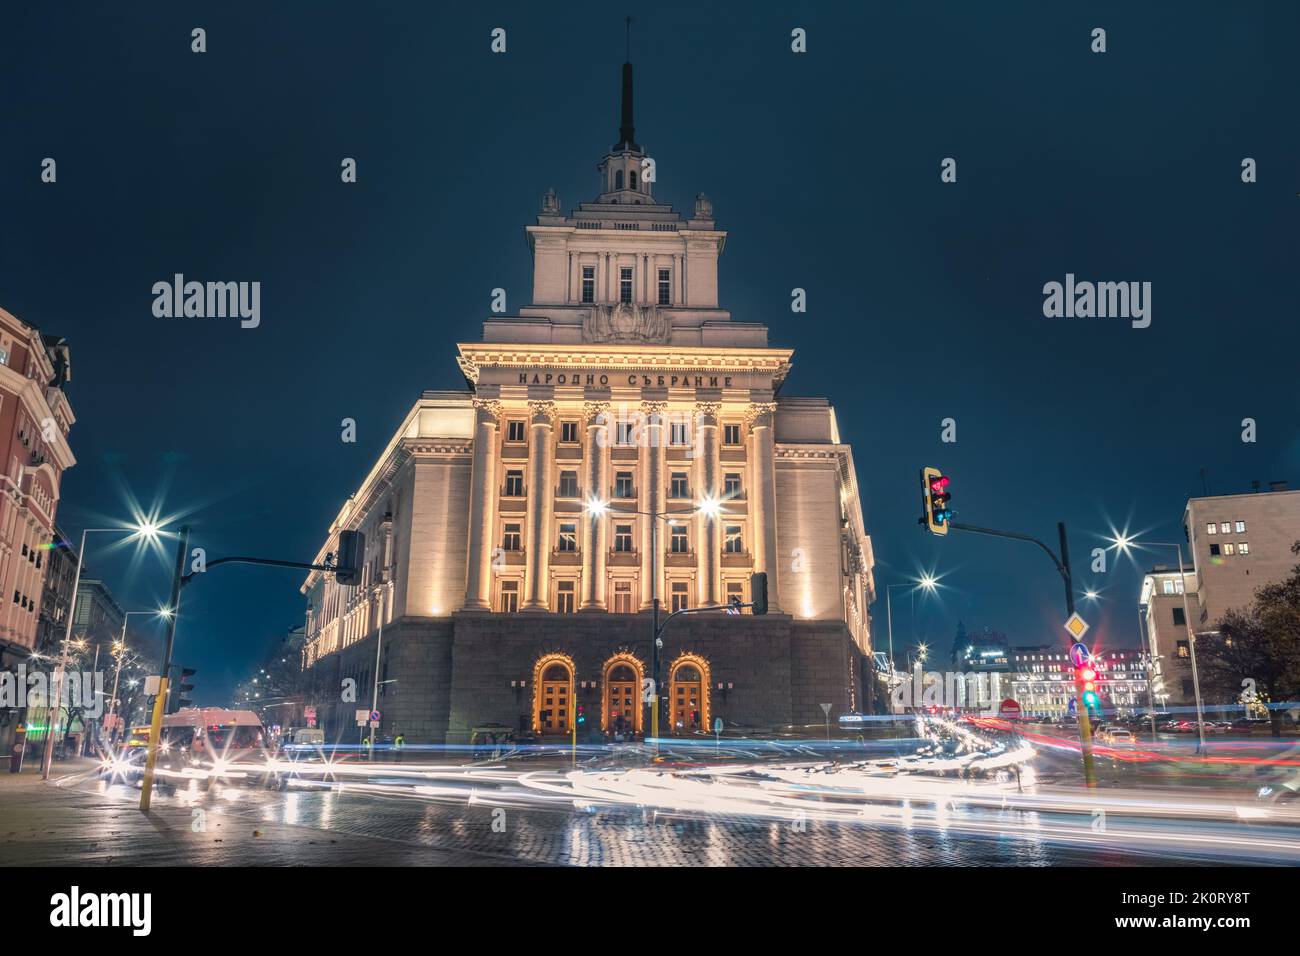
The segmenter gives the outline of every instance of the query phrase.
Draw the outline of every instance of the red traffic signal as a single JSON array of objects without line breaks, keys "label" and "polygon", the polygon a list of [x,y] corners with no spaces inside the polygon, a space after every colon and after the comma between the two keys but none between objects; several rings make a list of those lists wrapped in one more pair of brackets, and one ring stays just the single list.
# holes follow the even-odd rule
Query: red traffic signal
[{"label": "red traffic signal", "polygon": [[953,513],[949,505],[951,495],[947,490],[950,483],[949,477],[942,474],[938,468],[926,467],[921,470],[921,481],[923,489],[923,515],[920,522],[936,535],[946,535]]}]

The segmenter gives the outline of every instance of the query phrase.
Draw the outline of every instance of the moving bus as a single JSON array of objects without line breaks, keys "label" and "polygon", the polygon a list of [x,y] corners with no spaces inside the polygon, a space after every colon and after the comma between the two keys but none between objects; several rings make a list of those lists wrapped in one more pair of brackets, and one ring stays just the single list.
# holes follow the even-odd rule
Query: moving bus
[{"label": "moving bus", "polygon": [[265,746],[265,733],[260,719],[252,711],[191,707],[163,717],[161,748],[174,759],[188,759],[190,763],[224,762],[247,759],[261,754]]}]

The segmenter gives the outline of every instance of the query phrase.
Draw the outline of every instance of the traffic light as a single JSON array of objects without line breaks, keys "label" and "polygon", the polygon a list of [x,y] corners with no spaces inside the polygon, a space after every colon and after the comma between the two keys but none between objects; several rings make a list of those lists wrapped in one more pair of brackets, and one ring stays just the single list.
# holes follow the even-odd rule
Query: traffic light
[{"label": "traffic light", "polygon": [[1079,679],[1082,689],[1082,699],[1085,706],[1091,711],[1096,711],[1099,707],[1099,699],[1097,691],[1097,673],[1092,667],[1083,667],[1079,673]]},{"label": "traffic light", "polygon": [[757,615],[766,615],[768,611],[768,582],[766,572],[756,572],[751,575],[752,614]]},{"label": "traffic light", "polygon": [[168,701],[167,713],[174,713],[184,707],[194,706],[190,696],[194,690],[193,678],[196,673],[196,669],[172,665],[179,673],[175,680],[169,682]]},{"label": "traffic light", "polygon": [[953,513],[949,505],[951,495],[947,490],[950,479],[941,473],[938,468],[926,467],[921,470],[921,482],[923,490],[923,515],[919,523],[924,524],[929,531],[937,535],[946,535]]},{"label": "traffic light", "polygon": [[585,705],[579,704],[576,711],[576,723],[580,727],[586,724]]},{"label": "traffic light", "polygon": [[359,531],[344,530],[339,532],[338,547],[335,562],[336,582],[341,585],[354,585],[360,583],[362,562],[364,558],[365,542],[364,534]]}]

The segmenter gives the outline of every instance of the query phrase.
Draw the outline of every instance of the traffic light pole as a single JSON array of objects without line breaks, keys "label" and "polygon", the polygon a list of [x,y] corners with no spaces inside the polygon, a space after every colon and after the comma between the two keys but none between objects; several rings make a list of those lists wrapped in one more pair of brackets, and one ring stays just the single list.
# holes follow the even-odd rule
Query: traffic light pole
[{"label": "traffic light pole", "polygon": [[[190,526],[182,526],[179,531],[179,539],[169,605],[170,612],[160,673],[158,693],[153,708],[139,808],[143,812],[149,812],[163,718],[166,707],[171,664],[176,629],[179,617],[181,593],[184,586],[190,583],[198,572],[184,573],[191,530]],[[224,563],[245,563],[333,572],[350,571],[355,572],[355,568],[340,568],[332,564],[324,565],[240,556],[231,556],[207,562],[206,570]]]},{"label": "traffic light pole", "polygon": [[[1024,541],[1037,545],[1051,558],[1063,580],[1065,592],[1067,618],[1075,614],[1074,596],[1065,523],[1058,522],[1060,558],[1044,542],[1032,536],[950,521],[946,524],[950,529]],[[1080,732],[1083,766],[1086,786],[1093,789],[1097,785],[1093,752],[1091,722],[1084,696],[1084,682],[1081,675],[1082,668],[1075,666],[1076,710]]]}]

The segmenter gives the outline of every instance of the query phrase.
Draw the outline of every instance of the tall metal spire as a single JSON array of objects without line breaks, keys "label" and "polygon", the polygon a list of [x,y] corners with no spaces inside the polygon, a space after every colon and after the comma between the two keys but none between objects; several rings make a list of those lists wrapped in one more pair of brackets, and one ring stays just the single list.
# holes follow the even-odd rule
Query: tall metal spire
[{"label": "tall metal spire", "polygon": [[630,28],[632,17],[626,16],[626,58],[622,70],[621,122],[619,132],[619,142],[613,146],[615,150],[630,149],[639,152],[639,146],[635,141],[633,110],[633,69],[630,60]]}]

